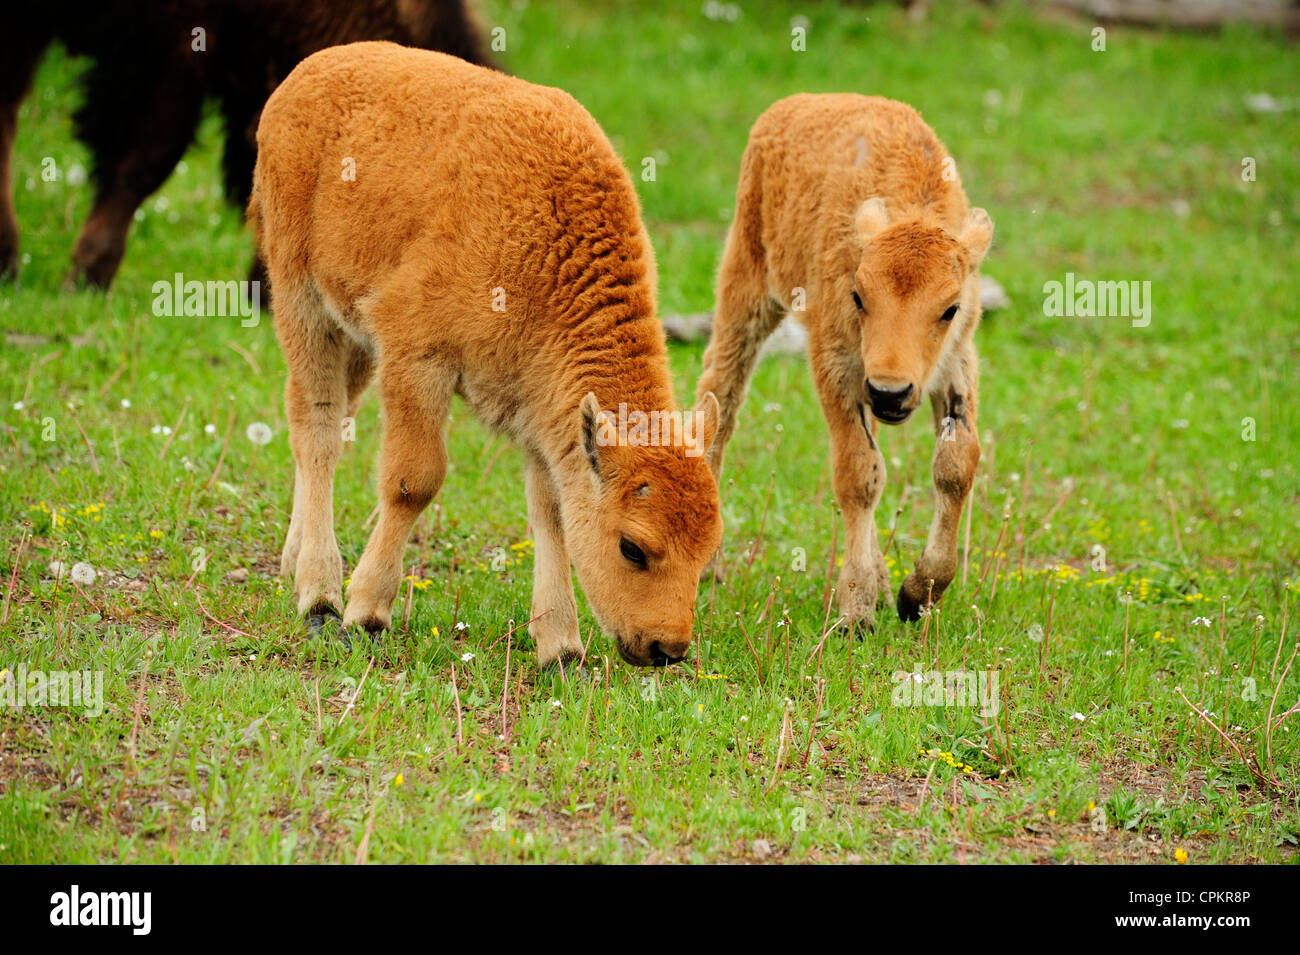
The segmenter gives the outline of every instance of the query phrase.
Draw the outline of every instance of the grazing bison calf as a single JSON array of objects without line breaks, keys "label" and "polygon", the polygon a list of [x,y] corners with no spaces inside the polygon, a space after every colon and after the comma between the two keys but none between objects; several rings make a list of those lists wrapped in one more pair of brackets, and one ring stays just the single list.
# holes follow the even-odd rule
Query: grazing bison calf
[{"label": "grazing bison calf", "polygon": [[373,369],[379,378],[384,425],[379,476],[380,517],[352,579],[342,622],[375,631],[388,627],[401,576],[403,550],[415,520],[443,483],[447,465],[443,426],[453,393],[461,395],[487,424],[514,437],[527,451],[525,493],[536,546],[531,631],[542,664],[582,654],[570,561],[598,619],[629,663],[661,665],[683,658],[690,643],[699,574],[721,540],[717,487],[703,456],[717,428],[717,401],[705,393],[687,441],[649,446],[624,441],[601,410],[625,404],[648,415],[674,408],[663,334],[655,315],[653,255],[630,179],[596,122],[571,96],[440,55],[383,43],[359,43],[319,52],[301,63],[269,99],[262,116],[250,216],[270,275],[276,326],[289,368],[286,399],[296,471],[293,512],[281,562],[303,614],[337,613],[341,605],[341,559],[332,528],[332,477],[341,448],[343,418],[353,414]]},{"label": "grazing bison calf", "polygon": [[719,431],[708,456],[716,478],[761,344],[789,311],[808,327],[811,367],[830,432],[834,488],[846,526],[845,553],[838,586],[839,607],[847,623],[874,626],[876,600],[888,600],[891,582],[878,539],[873,514],[884,487],[885,467],[877,441],[878,423],[901,424],[929,394],[938,441],[932,465],[936,511],[924,552],[898,592],[897,609],[902,620],[917,619],[923,606],[940,595],[955,574],[958,519],[980,457],[976,426],[978,364],[972,339],[980,317],[977,269],[992,239],[992,224],[983,209],[969,209],[954,164],[933,132],[910,106],[880,98],[835,94],[793,96],[775,104],[755,122],[742,164],[736,212],[720,271],[716,314],[699,392],[716,394],[720,407]]}]

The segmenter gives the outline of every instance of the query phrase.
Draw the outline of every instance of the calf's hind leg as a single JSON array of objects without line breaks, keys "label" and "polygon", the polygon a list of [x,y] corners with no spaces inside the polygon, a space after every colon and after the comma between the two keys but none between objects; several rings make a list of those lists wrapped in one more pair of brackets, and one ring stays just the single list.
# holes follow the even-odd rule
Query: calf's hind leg
[{"label": "calf's hind leg", "polygon": [[[721,475],[725,448],[735,429],[740,406],[763,344],[784,317],[784,309],[770,297],[765,287],[763,266],[750,253],[751,244],[740,224],[741,214],[738,210],[738,223],[729,236],[719,277],[718,300],[709,344],[704,355],[704,369],[697,385],[697,408],[710,391],[716,396],[719,406],[718,430],[706,458],[721,491]],[[703,575],[722,580],[720,552],[712,558]]]},{"label": "calf's hind leg", "polygon": [[[345,337],[341,341],[346,357],[347,417],[355,419],[365,388],[369,381],[373,365],[371,355],[354,342]],[[302,542],[302,531],[305,514],[305,479],[299,467],[295,473],[292,515],[281,556],[280,575],[286,579],[293,579]],[[344,429],[344,421],[340,420],[339,425],[341,435]]]},{"label": "calf's hind leg", "polygon": [[283,296],[275,302],[276,325],[290,371],[285,395],[290,441],[296,464],[293,512],[281,561],[282,574],[293,576],[298,612],[315,616],[341,613],[342,562],[334,533],[332,499],[334,471],[341,452],[343,419],[347,397],[347,356],[350,342],[323,312],[318,299],[305,290],[293,296]]},{"label": "calf's hind leg", "polygon": [[403,551],[417,517],[439,492],[446,474],[447,458],[442,430],[453,392],[454,374],[424,359],[384,354],[380,359],[379,377],[384,424],[379,471],[379,520],[352,578],[343,619],[345,626],[358,625],[373,633],[388,628],[401,581]]},{"label": "calf's hind leg", "polygon": [[974,347],[967,345],[959,356],[958,371],[930,393],[936,432],[936,445],[932,465],[935,511],[924,550],[915,567],[900,587],[897,599],[897,610],[901,620],[910,621],[918,619],[924,607],[938,598],[952,581],[957,566],[957,539],[962,507],[973,483],[981,452],[976,427],[978,368]]},{"label": "calf's hind leg", "polygon": [[706,456],[715,478],[720,479],[725,446],[734,432],[739,410],[762,345],[780,323],[785,311],[768,293],[764,284],[764,266],[752,255],[752,244],[742,220],[743,208],[737,212],[737,223],[728,237],[718,281],[718,299],[709,343],[704,354],[704,369],[697,385],[697,407],[709,391],[716,396],[719,406],[719,418],[716,436]]}]

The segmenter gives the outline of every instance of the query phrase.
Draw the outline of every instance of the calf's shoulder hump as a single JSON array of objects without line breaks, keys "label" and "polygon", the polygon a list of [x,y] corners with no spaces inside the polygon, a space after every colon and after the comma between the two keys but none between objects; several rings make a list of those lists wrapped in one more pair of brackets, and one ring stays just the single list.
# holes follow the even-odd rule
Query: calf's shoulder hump
[{"label": "calf's shoulder hump", "polygon": [[312,125],[315,120],[354,116],[371,122],[414,121],[429,114],[462,114],[485,108],[510,111],[500,122],[540,129],[574,125],[604,141],[605,137],[588,113],[571,95],[560,89],[539,85],[438,52],[405,47],[387,41],[368,41],[327,48],[303,60],[270,97],[263,114],[262,130],[278,122]]}]

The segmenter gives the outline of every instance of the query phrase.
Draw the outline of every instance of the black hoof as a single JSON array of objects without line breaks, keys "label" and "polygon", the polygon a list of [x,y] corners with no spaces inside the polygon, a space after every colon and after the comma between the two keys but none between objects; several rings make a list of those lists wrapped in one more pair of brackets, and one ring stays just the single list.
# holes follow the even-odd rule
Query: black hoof
[{"label": "black hoof", "polygon": [[914,622],[920,618],[923,604],[909,596],[905,588],[900,587],[896,605],[899,618],[904,622]]},{"label": "black hoof", "polygon": [[319,636],[330,626],[337,627],[341,622],[341,616],[331,607],[325,606],[313,609],[307,616],[306,620],[309,632],[313,636]]},{"label": "black hoof", "polygon": [[385,628],[379,621],[373,618],[356,622],[340,630],[340,638],[345,647],[352,649],[356,640],[364,640],[372,647],[377,648],[382,646],[382,634]]},{"label": "black hoof", "polygon": [[372,616],[357,622],[352,626],[364,631],[372,637],[376,637],[386,629],[386,625],[377,618]]},{"label": "black hoof", "polygon": [[562,671],[566,678],[584,680],[588,678],[588,672],[583,665],[583,659],[581,655],[573,652],[567,652],[541,667],[541,673],[549,676],[560,675]]}]

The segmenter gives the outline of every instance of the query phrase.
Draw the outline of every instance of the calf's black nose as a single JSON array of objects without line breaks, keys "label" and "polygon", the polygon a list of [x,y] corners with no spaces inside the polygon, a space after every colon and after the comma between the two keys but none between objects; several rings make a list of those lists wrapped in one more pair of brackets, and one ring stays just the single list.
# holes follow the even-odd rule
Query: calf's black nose
[{"label": "calf's black nose", "polygon": [[666,647],[658,641],[654,641],[650,646],[649,650],[652,667],[661,667],[678,662],[685,657],[685,647],[679,646]]},{"label": "calf's black nose", "polygon": [[898,421],[906,418],[911,410],[904,410],[904,406],[914,393],[914,386],[910,383],[902,387],[880,387],[867,378],[865,385],[868,398],[873,414],[883,421]]}]

